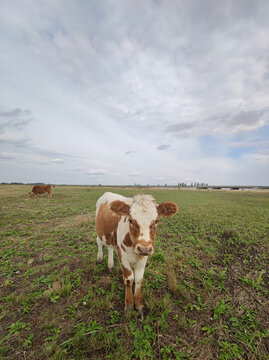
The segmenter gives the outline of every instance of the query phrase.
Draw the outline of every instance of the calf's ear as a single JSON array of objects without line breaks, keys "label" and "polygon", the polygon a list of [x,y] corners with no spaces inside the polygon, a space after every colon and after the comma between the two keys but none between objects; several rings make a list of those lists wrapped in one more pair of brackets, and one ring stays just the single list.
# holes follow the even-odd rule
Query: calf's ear
[{"label": "calf's ear", "polygon": [[171,202],[165,202],[157,206],[157,211],[159,216],[168,217],[173,215],[177,213],[178,211],[178,207],[175,203]]},{"label": "calf's ear", "polygon": [[130,206],[122,201],[118,200],[111,202],[110,207],[111,211],[112,211],[116,214],[121,216],[124,215],[129,215]]}]

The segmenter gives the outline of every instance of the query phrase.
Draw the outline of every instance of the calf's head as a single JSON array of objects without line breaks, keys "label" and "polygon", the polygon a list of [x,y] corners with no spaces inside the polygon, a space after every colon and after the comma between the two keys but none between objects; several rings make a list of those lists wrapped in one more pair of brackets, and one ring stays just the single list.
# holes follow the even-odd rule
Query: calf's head
[{"label": "calf's head", "polygon": [[120,216],[125,216],[127,221],[129,222],[129,231],[125,237],[123,244],[128,247],[132,247],[135,252],[139,255],[143,255],[145,256],[152,255],[154,251],[154,242],[157,228],[160,216],[166,217],[171,216],[177,213],[178,209],[177,205],[172,202],[165,202],[159,205],[157,205],[153,197],[149,195],[136,195],[133,199],[133,203],[128,204],[123,201],[117,200],[111,203],[110,208],[114,213]]}]

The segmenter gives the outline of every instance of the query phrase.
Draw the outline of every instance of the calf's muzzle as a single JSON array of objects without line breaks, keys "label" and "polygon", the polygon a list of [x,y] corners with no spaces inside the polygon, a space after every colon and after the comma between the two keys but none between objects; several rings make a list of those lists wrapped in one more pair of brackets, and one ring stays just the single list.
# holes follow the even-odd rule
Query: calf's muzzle
[{"label": "calf's muzzle", "polygon": [[137,250],[140,256],[141,255],[147,256],[152,254],[153,252],[153,247],[151,246],[146,247],[138,245],[137,248]]}]

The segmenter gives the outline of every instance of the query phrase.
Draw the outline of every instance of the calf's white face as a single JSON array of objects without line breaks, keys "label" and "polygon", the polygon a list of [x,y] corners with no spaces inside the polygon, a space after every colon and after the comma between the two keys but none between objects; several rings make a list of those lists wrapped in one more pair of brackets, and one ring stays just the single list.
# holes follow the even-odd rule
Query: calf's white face
[{"label": "calf's white face", "polygon": [[154,243],[159,216],[173,216],[178,210],[177,205],[171,202],[168,202],[157,205],[153,197],[149,195],[138,195],[133,198],[133,202],[131,205],[127,204],[123,201],[117,200],[111,203],[110,208],[115,214],[122,216],[126,216],[126,219],[129,223],[129,231],[125,237],[123,242],[124,246],[132,247],[136,254],[145,256],[152,255],[154,251]]}]

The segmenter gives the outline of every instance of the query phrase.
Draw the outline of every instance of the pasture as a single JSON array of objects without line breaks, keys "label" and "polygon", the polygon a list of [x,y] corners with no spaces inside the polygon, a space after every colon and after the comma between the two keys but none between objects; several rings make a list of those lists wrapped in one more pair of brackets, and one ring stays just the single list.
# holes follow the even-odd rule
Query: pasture
[{"label": "pasture", "polygon": [[[133,189],[112,189],[84,187],[56,186],[52,191],[53,199],[48,199],[46,195],[31,199],[28,194],[32,187],[0,185],[1,220],[0,247],[0,358],[21,360],[64,359],[212,359],[266,359],[269,353],[268,332],[269,307],[268,250],[269,228],[269,191],[200,191]],[[150,257],[146,268],[143,287],[145,319],[142,323],[137,313],[124,314],[124,286],[120,267],[115,255],[115,268],[110,272],[107,267],[107,251],[103,264],[96,264],[97,246],[94,220],[96,200],[107,190],[130,196],[140,192],[152,194],[158,202],[173,201],[178,204],[179,212],[175,217],[162,219],[159,223],[154,254]]]}]

